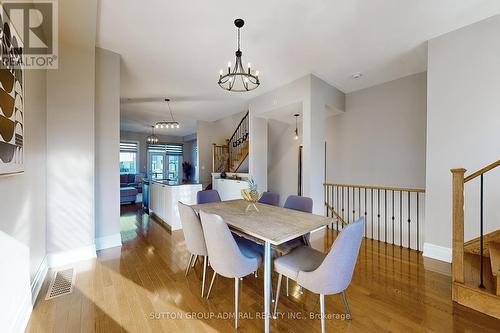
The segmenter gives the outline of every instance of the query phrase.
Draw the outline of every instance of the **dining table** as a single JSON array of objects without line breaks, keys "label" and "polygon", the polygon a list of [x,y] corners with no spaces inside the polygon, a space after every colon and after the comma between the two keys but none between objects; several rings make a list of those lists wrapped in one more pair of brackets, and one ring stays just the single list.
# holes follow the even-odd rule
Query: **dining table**
[{"label": "dining table", "polygon": [[264,245],[264,317],[265,333],[270,332],[271,309],[272,267],[272,248],[285,243],[296,238],[304,236],[310,233],[321,229],[333,222],[333,218],[260,203],[249,206],[249,202],[241,199],[239,200],[234,200],[192,205],[193,209],[198,213],[201,211],[208,213],[219,215],[229,227],[233,231],[241,236],[248,238]]}]

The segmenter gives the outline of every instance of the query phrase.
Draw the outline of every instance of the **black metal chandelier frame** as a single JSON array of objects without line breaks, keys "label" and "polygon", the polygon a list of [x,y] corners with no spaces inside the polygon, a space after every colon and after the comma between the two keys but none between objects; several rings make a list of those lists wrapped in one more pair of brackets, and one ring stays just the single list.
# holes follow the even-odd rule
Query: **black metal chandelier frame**
[{"label": "black metal chandelier frame", "polygon": [[170,101],[170,99],[166,98],[165,101],[167,104],[171,118],[171,120],[169,121],[160,121],[156,123],[155,128],[161,128],[161,129],[165,128],[169,129],[170,128],[180,128],[180,124],[176,121],[174,119],[172,111],[169,103]]},{"label": "black metal chandelier frame", "polygon": [[[237,44],[238,48],[235,53],[236,59],[233,68],[229,61],[226,75],[222,69],[219,71],[219,79],[218,83],[220,87],[226,90],[236,92],[247,92],[256,89],[260,84],[258,71],[253,72],[250,63],[245,71],[242,62],[242,52],[240,48],[240,30],[244,24],[244,20],[240,19],[236,19],[234,23],[237,28]],[[236,82],[241,81],[241,85]]]}]

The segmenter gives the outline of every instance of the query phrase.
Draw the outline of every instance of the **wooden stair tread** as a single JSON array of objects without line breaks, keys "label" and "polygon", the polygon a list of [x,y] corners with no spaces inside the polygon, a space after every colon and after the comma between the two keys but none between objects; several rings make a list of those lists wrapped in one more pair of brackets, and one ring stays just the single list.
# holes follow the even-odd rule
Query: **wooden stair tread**
[{"label": "wooden stair tread", "polygon": [[489,244],[489,248],[491,265],[492,275],[497,276],[495,277],[499,278],[498,274],[500,270],[500,243],[494,242],[493,242]]},{"label": "wooden stair tread", "polygon": [[[500,229],[495,231],[494,231],[485,235],[484,236],[483,243],[484,241],[483,254],[484,256],[489,257],[489,244],[493,242],[500,243]],[[464,252],[469,253],[475,254],[479,254],[480,250],[479,248],[480,246],[480,238],[478,237],[464,243]]]}]

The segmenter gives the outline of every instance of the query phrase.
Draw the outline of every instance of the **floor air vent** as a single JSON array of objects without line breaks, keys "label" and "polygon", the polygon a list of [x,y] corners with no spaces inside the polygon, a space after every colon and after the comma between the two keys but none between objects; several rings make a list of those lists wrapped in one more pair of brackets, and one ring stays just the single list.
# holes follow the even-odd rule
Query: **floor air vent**
[{"label": "floor air vent", "polygon": [[74,268],[62,270],[60,271],[56,271],[53,278],[51,282],[46,296],[46,300],[48,300],[61,296],[69,294],[73,291],[74,277],[75,279]]}]

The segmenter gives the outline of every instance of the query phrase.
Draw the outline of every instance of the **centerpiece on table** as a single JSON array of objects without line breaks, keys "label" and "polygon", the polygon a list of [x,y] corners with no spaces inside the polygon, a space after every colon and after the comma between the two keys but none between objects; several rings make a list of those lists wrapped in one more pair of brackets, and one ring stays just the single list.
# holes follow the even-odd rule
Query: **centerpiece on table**
[{"label": "centerpiece on table", "polygon": [[248,189],[242,189],[241,192],[242,198],[249,203],[246,209],[246,213],[247,212],[253,207],[257,212],[259,211],[256,205],[257,201],[258,202],[262,195],[262,193],[259,193],[257,189],[257,184],[253,178],[249,178],[248,181]]}]

